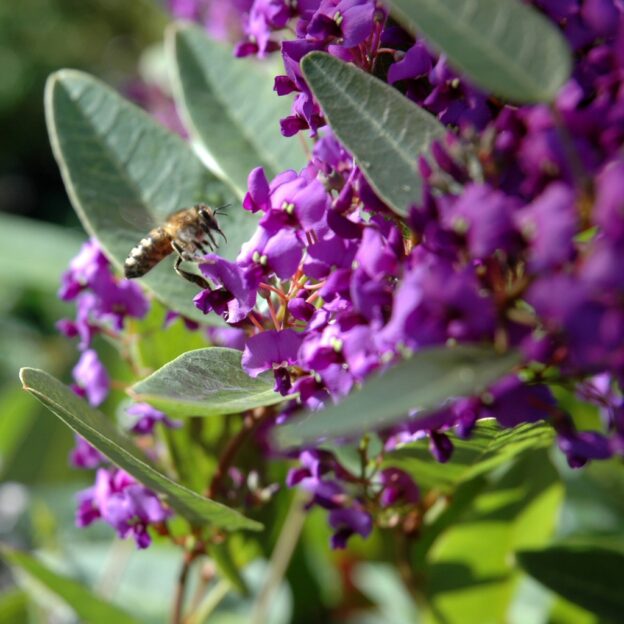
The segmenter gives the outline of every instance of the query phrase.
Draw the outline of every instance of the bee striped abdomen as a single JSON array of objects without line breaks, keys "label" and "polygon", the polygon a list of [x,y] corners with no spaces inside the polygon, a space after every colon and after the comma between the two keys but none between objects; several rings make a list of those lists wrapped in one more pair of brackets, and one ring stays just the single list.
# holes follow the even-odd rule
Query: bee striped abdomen
[{"label": "bee striped abdomen", "polygon": [[143,276],[164,258],[172,252],[171,241],[171,237],[167,231],[162,227],[158,227],[151,230],[130,252],[124,263],[124,272],[126,278],[135,278]]}]

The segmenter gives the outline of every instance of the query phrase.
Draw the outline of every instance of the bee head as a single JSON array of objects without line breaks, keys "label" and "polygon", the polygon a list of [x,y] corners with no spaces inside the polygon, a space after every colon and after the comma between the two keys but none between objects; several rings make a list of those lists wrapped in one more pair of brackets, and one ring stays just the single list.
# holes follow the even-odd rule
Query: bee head
[{"label": "bee head", "polygon": [[218,210],[215,211],[205,204],[197,204],[195,207],[199,216],[203,228],[206,232],[213,231],[219,232],[226,242],[228,242],[220,227],[216,217]]}]

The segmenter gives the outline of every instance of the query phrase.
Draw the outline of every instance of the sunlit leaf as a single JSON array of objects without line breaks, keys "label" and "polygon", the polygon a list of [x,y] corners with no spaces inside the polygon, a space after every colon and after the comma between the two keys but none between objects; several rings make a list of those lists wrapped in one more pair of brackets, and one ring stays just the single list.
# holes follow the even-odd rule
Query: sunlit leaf
[{"label": "sunlit leaf", "polygon": [[542,550],[522,551],[516,555],[521,566],[535,579],[568,600],[583,607],[591,612],[615,622],[620,620],[624,611],[624,596],[622,592],[622,572],[624,568],[624,548],[610,549],[603,543],[592,543],[588,540],[584,543],[571,543],[555,545]]},{"label": "sunlit leaf", "polygon": [[435,489],[451,493],[458,484],[487,473],[504,463],[529,450],[551,447],[554,437],[554,431],[547,423],[522,424],[512,429],[504,429],[494,419],[479,422],[469,438],[463,439],[449,432],[449,436],[454,446],[452,460],[445,464],[441,464],[434,459],[429,451],[427,439],[404,445],[386,455],[384,465],[399,467],[413,475],[421,487]]},{"label": "sunlit leaf", "polygon": [[558,514],[563,497],[563,487],[544,450],[524,454],[511,469],[479,493],[460,517],[436,539],[427,556],[427,589],[432,611],[438,618],[452,622],[507,622],[507,616],[520,576],[512,554],[519,549],[540,547],[550,539],[555,528]]}]

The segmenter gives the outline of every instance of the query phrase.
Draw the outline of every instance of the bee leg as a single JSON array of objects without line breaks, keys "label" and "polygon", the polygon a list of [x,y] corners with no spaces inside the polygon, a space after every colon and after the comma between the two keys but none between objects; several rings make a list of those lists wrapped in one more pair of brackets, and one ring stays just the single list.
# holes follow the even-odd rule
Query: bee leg
[{"label": "bee leg", "polygon": [[176,273],[188,281],[197,285],[204,289],[210,289],[210,284],[204,278],[196,274],[186,271],[180,267],[181,263],[186,260],[185,255],[186,255],[180,247],[175,242],[171,244],[177,254],[177,257],[174,266]]},{"label": "bee leg", "polygon": [[206,231],[206,236],[209,240],[209,243],[212,249],[215,250],[219,247],[217,242],[210,231]]}]

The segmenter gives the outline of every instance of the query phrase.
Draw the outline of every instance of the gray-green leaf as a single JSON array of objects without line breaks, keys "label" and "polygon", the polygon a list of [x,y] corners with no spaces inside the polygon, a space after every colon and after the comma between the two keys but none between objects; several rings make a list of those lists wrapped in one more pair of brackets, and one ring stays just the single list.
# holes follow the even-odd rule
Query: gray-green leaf
[{"label": "gray-green leaf", "polygon": [[[129,252],[154,224],[162,223],[170,213],[198,202],[214,205],[232,204],[220,220],[229,242],[218,250],[221,255],[232,258],[238,254],[241,244],[251,236],[256,226],[256,219],[241,208],[230,190],[203,166],[187,144],[101,82],[86,74],[72,70],[62,70],[49,77],[45,96],[47,125],[51,143],[71,201],[86,230],[98,240],[116,267],[120,269]],[[170,308],[196,320],[220,322],[216,315],[204,316],[193,306],[192,299],[197,290],[174,273],[171,256],[151,271],[140,281]]]},{"label": "gray-green leaf", "polygon": [[72,579],[56,573],[28,554],[0,545],[0,555],[11,565],[22,570],[42,584],[72,608],[80,620],[92,624],[109,624],[113,621],[117,624],[139,624],[137,620],[121,609],[95,595],[86,587]]},{"label": "gray-green leaf", "polygon": [[447,399],[481,392],[489,385],[508,372],[519,362],[518,354],[511,352],[501,355],[486,347],[467,345],[451,348],[439,347],[422,350],[398,365],[366,382],[362,389],[354,392],[340,404],[331,406],[320,412],[310,412],[294,420],[277,431],[278,443],[284,447],[297,445],[321,437],[333,438],[358,434],[385,427],[406,419],[409,411],[417,408],[424,411],[436,408]]},{"label": "gray-green leaf", "polygon": [[428,440],[422,440],[405,445],[387,455],[384,465],[399,467],[413,475],[421,487],[451,493],[459,484],[491,471],[495,468],[525,452],[535,449],[551,447],[554,436],[553,428],[544,423],[522,424],[512,429],[504,429],[494,420],[480,421],[468,439],[463,439],[453,434],[449,434],[454,447],[452,461],[442,464],[434,460],[428,448]]},{"label": "gray-green leaf", "polygon": [[395,89],[352,65],[324,53],[314,52],[305,56],[301,64],[306,79],[335,134],[355,158],[367,179],[382,199],[399,215],[406,215],[410,205],[421,200],[422,186],[417,170],[418,157],[427,151],[433,139],[443,136],[446,130],[433,116],[411,102]]},{"label": "gray-green leaf", "polygon": [[128,392],[137,400],[147,402],[173,416],[214,416],[241,412],[259,407],[277,404],[285,399],[273,389],[274,384],[272,376],[263,375],[252,379],[241,367],[241,352],[233,349],[214,347],[187,352],[167,364],[143,380],[132,386]]},{"label": "gray-green leaf", "polygon": [[305,156],[299,141],[282,137],[278,120],[290,114],[290,98],[279,98],[273,90],[273,79],[266,66],[253,59],[238,59],[233,57],[231,48],[208,38],[203,29],[192,25],[177,25],[168,32],[169,49],[172,60],[176,100],[194,139],[198,141],[222,171],[224,176],[236,189],[241,198],[246,191],[248,174],[254,167],[263,166],[269,179],[285,169],[301,169],[305,164]]},{"label": "gray-green leaf", "polygon": [[562,34],[554,24],[534,9],[517,0],[406,0],[389,0],[397,19],[413,34],[423,35],[427,40],[447,55],[451,64],[484,90],[517,102],[531,102],[552,101],[560,88],[570,76],[572,62],[570,49]]},{"label": "gray-green leaf", "polygon": [[130,439],[115,428],[105,415],[91,407],[62,383],[44,371],[25,367],[19,372],[24,389],[46,406],[63,422],[116,464],[145,485],[165,496],[171,506],[191,523],[196,525],[209,524],[228,530],[260,530],[262,525],[215,501],[206,498],[176,483],[155,468],[151,464],[139,451]]}]

